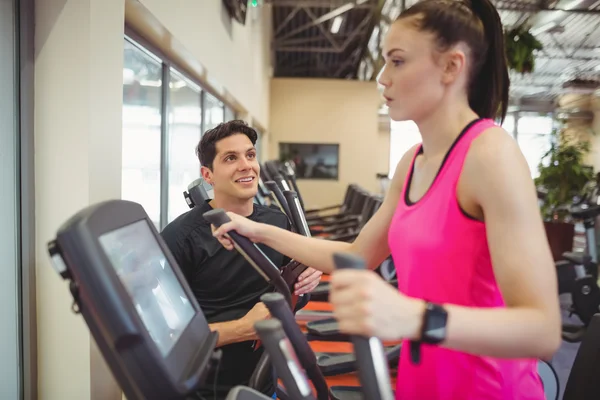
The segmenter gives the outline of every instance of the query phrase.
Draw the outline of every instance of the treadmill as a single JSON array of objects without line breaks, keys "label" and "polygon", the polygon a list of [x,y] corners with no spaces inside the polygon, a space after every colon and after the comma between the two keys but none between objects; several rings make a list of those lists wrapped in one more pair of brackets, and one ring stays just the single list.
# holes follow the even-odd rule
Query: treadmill
[{"label": "treadmill", "polygon": [[[72,310],[83,317],[114,377],[129,400],[166,399],[182,400],[197,399],[196,392],[204,382],[209,370],[217,365],[221,354],[220,350],[215,350],[218,334],[210,331],[208,324],[192,292],[169,250],[141,205],[125,200],[111,200],[87,207],[73,216],[60,227],[54,240],[48,242],[48,251],[55,271],[69,283],[68,287],[73,298]],[[257,400],[270,398],[247,388],[231,392],[229,399]]]}]

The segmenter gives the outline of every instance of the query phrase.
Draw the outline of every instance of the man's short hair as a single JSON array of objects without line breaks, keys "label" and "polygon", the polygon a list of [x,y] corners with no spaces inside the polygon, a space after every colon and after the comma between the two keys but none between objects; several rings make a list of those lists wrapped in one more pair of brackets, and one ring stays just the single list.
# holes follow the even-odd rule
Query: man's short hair
[{"label": "man's short hair", "polygon": [[221,140],[236,134],[244,134],[249,138],[253,145],[255,145],[258,137],[256,130],[251,127],[243,120],[232,120],[220,124],[204,133],[196,149],[196,154],[200,162],[200,164],[212,170],[213,168],[213,163],[216,156],[216,143]]}]

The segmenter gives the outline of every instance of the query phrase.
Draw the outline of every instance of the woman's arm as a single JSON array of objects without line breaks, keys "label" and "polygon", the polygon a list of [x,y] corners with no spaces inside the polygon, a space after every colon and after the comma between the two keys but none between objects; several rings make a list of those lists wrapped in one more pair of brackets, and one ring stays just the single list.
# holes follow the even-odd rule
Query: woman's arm
[{"label": "woman's arm", "polygon": [[507,308],[495,310],[476,310],[459,307],[449,307],[449,318],[447,346],[474,353],[510,357],[528,357],[550,358],[561,342],[561,319],[558,299],[556,271],[538,205],[536,192],[528,166],[516,142],[500,128],[493,128],[475,140],[465,162],[465,186],[483,211],[489,247],[495,275]]},{"label": "woman's arm", "polygon": [[227,238],[223,238],[223,234],[233,229],[255,242],[262,243],[287,256],[315,269],[328,273],[334,271],[333,254],[337,252],[346,252],[355,254],[365,259],[370,269],[377,268],[389,254],[389,249],[387,245],[387,232],[402,191],[403,183],[415,150],[416,146],[405,154],[397,167],[387,195],[379,209],[363,228],[355,241],[351,244],[314,238],[308,238],[270,225],[256,223],[234,214],[227,213],[233,221],[218,228],[214,233],[225,247],[231,250],[233,247]]},{"label": "woman's arm", "polygon": [[[443,346],[470,353],[488,356],[512,358],[550,358],[560,344],[561,321],[558,300],[556,274],[537,203],[537,197],[528,166],[515,142],[502,130],[494,128],[474,141],[465,162],[461,179],[466,189],[483,211],[494,272],[507,308],[474,308],[451,305],[444,305],[448,312],[447,336]],[[403,338],[419,339],[425,302],[399,294],[369,271],[343,271],[333,273],[330,300],[334,306],[336,318],[340,321],[340,329],[348,333],[379,336],[391,340]]]}]

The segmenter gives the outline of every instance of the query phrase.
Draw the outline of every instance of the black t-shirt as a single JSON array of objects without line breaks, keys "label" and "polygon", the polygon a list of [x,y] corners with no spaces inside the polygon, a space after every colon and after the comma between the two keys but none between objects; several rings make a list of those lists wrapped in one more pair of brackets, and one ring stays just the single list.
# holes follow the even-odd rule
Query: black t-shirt
[{"label": "black t-shirt", "polygon": [[[271,290],[264,278],[236,251],[227,251],[212,234],[210,224],[203,218],[203,214],[213,208],[206,202],[183,214],[166,226],[161,235],[172,253],[189,284],[208,322],[213,323],[237,320],[242,317],[259,302],[262,295]],[[262,354],[262,347],[254,351],[254,341],[248,341],[222,346],[222,357],[216,377],[214,370],[209,374],[200,395],[212,399],[216,382],[218,399],[224,399],[231,388],[236,385],[247,385],[250,378]],[[274,206],[268,208],[254,203],[254,210],[249,219],[258,222],[265,223],[289,230],[290,226],[287,216]],[[289,262],[288,258],[266,246],[258,244],[262,251],[277,266],[284,266]],[[274,381],[268,386],[260,390],[268,396],[274,392]]]}]

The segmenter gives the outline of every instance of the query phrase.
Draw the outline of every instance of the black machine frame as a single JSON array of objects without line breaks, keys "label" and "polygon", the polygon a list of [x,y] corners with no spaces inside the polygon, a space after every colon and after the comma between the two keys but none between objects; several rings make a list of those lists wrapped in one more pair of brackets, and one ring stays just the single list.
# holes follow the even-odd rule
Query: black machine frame
[{"label": "black machine frame", "polygon": [[[159,235],[152,222],[139,204],[121,200],[112,200],[89,207],[76,214],[59,228],[56,239],[47,246],[55,267],[62,277],[70,280],[70,290],[74,298],[73,311],[81,313],[112,371],[118,371],[115,376],[129,400],[160,397],[177,393],[183,398],[201,384],[211,362],[218,353],[214,353],[218,335],[210,331],[206,320],[194,296],[169,249],[161,240],[156,240]],[[144,220],[155,237],[156,244],[164,255],[195,313],[167,355],[163,356],[146,329],[124,285],[115,271],[103,267],[112,263],[98,239],[103,235],[131,225]],[[88,254],[80,250],[83,245],[89,250]],[[171,379],[167,382],[158,376],[167,376]],[[153,373],[149,365],[157,366]],[[103,325],[100,321],[112,321]],[[103,299],[99,303],[92,299]],[[115,318],[115,314],[120,314],[121,318]],[[185,364],[180,360],[189,360]],[[136,382],[137,386],[133,386],[131,382]]]}]

